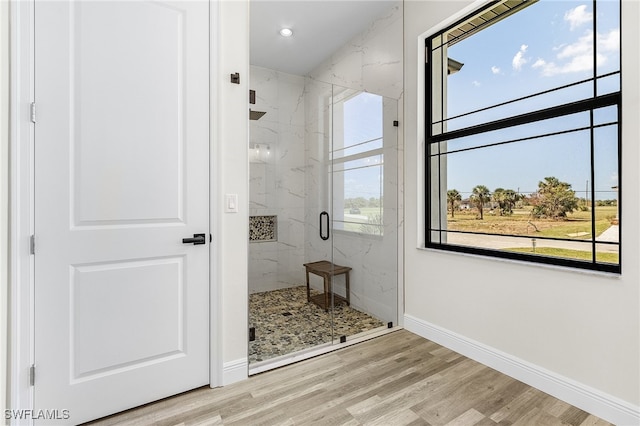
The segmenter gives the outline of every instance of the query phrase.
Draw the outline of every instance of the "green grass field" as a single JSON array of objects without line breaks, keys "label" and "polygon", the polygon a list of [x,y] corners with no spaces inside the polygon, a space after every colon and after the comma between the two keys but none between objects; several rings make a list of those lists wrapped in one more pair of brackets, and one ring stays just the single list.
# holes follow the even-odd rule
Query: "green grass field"
[{"label": "green grass field", "polygon": [[[540,247],[536,249],[535,254],[543,256],[547,256],[590,261],[592,260],[592,256],[591,252],[566,249],[558,248]],[[596,253],[596,259],[598,262],[615,264],[619,263],[619,257],[618,253]],[[509,248],[503,250],[524,253],[533,253],[533,250],[529,248]]]},{"label": "green grass field", "polygon": [[[477,209],[456,212],[454,217],[448,214],[448,229],[452,230],[498,234],[538,236],[560,238],[590,239],[592,234],[591,223],[591,211],[578,211],[569,214],[566,220],[537,219],[532,217],[530,208],[515,209],[512,216],[500,216],[485,210],[483,220],[480,221]],[[611,219],[615,217],[617,212],[617,207],[595,207],[596,219],[595,226],[597,237],[611,225]]]},{"label": "green grass field", "polygon": [[[516,209],[512,216],[501,216],[485,211],[483,220],[479,220],[479,213],[475,210],[456,212],[453,218],[449,213],[447,224],[449,230],[495,234],[520,235],[571,239],[578,241],[591,239],[592,233],[591,211],[577,211],[569,214],[566,220],[537,219],[532,217],[530,208]],[[538,247],[535,253],[539,255],[582,260],[592,260],[592,252],[559,248],[545,247]],[[611,220],[617,216],[617,206],[595,207],[595,233],[597,237],[611,226]],[[598,262],[618,264],[619,260],[619,253],[597,252],[596,257]],[[532,253],[532,248],[508,248],[503,250],[526,253]]]},{"label": "green grass field", "polygon": [[373,218],[381,214],[381,209],[377,207],[362,207],[359,214],[351,214],[349,209],[345,209],[344,212],[345,223],[343,223],[343,229],[347,231],[362,232],[362,224],[368,224],[369,218]]}]

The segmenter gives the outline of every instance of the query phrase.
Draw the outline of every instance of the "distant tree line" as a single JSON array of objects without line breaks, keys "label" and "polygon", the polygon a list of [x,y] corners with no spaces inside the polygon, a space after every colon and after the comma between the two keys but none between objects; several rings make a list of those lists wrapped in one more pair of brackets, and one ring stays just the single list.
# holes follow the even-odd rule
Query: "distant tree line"
[{"label": "distant tree line", "polygon": [[376,207],[374,208],[382,207],[382,200],[379,198],[372,197],[368,199],[361,197],[355,198],[348,198],[344,200],[344,208],[355,208]]},{"label": "distant tree line", "polygon": [[[512,189],[496,188],[492,193],[485,185],[478,185],[473,188],[469,200],[470,204],[478,210],[480,220],[483,219],[485,206],[489,203],[496,204],[500,216],[509,216],[513,214],[513,210],[519,202],[532,206],[531,215],[537,218],[566,219],[568,213],[578,209],[580,199],[576,197],[575,191],[571,189],[571,184],[561,181],[555,177],[545,177],[538,185],[538,190],[527,197]],[[459,191],[451,188],[447,193],[447,205],[454,218],[456,207],[462,202],[462,197]],[[596,202],[596,205],[616,205],[615,200],[602,200]]]},{"label": "distant tree line", "polygon": [[609,199],[605,200],[596,200],[596,206],[600,207],[609,206],[617,206],[617,200],[613,199]]}]

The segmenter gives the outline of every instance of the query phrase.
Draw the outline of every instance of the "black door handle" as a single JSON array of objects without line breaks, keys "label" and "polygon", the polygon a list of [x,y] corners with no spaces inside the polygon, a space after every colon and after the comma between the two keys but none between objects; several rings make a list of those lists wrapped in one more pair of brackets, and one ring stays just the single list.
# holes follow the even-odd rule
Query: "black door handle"
[{"label": "black door handle", "polygon": [[[323,240],[328,240],[329,238],[329,214],[325,211],[324,211],[320,213],[319,220],[319,230],[320,238]],[[323,228],[323,216],[327,216],[326,217],[327,228],[326,235],[324,235]]]},{"label": "black door handle", "polygon": [[183,238],[182,241],[183,244],[188,244],[193,243],[193,245],[202,245],[206,243],[206,241],[205,234],[195,234],[194,233],[193,238]]}]

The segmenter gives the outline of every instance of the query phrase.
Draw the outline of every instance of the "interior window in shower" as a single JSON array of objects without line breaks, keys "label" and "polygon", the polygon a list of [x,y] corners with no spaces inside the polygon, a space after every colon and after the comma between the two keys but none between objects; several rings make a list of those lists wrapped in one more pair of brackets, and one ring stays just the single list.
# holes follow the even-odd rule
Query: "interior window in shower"
[{"label": "interior window in shower", "polygon": [[372,235],[383,235],[383,168],[384,164],[383,117],[383,97],[372,93],[347,91],[339,96],[334,103],[334,136],[332,156],[332,164],[334,196],[334,229]]}]

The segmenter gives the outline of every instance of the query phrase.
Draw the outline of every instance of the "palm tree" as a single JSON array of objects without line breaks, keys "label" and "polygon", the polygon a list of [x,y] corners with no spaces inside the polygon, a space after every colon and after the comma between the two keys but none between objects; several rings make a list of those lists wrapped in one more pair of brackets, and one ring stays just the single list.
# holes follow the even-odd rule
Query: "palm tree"
[{"label": "palm tree", "polygon": [[489,190],[486,186],[482,185],[478,185],[473,188],[472,192],[471,199],[478,209],[480,213],[480,219],[483,220],[483,210],[484,204],[490,200],[491,194]]},{"label": "palm tree", "polygon": [[502,216],[513,215],[513,209],[518,201],[522,199],[522,196],[515,191],[510,189],[496,188],[493,193],[492,196],[493,201],[497,203],[500,208],[500,215]]},{"label": "palm tree", "polygon": [[450,207],[452,215],[452,219],[454,216],[455,207],[457,203],[457,202],[461,201],[461,195],[456,189],[452,189],[447,191],[447,200],[448,204]]}]

